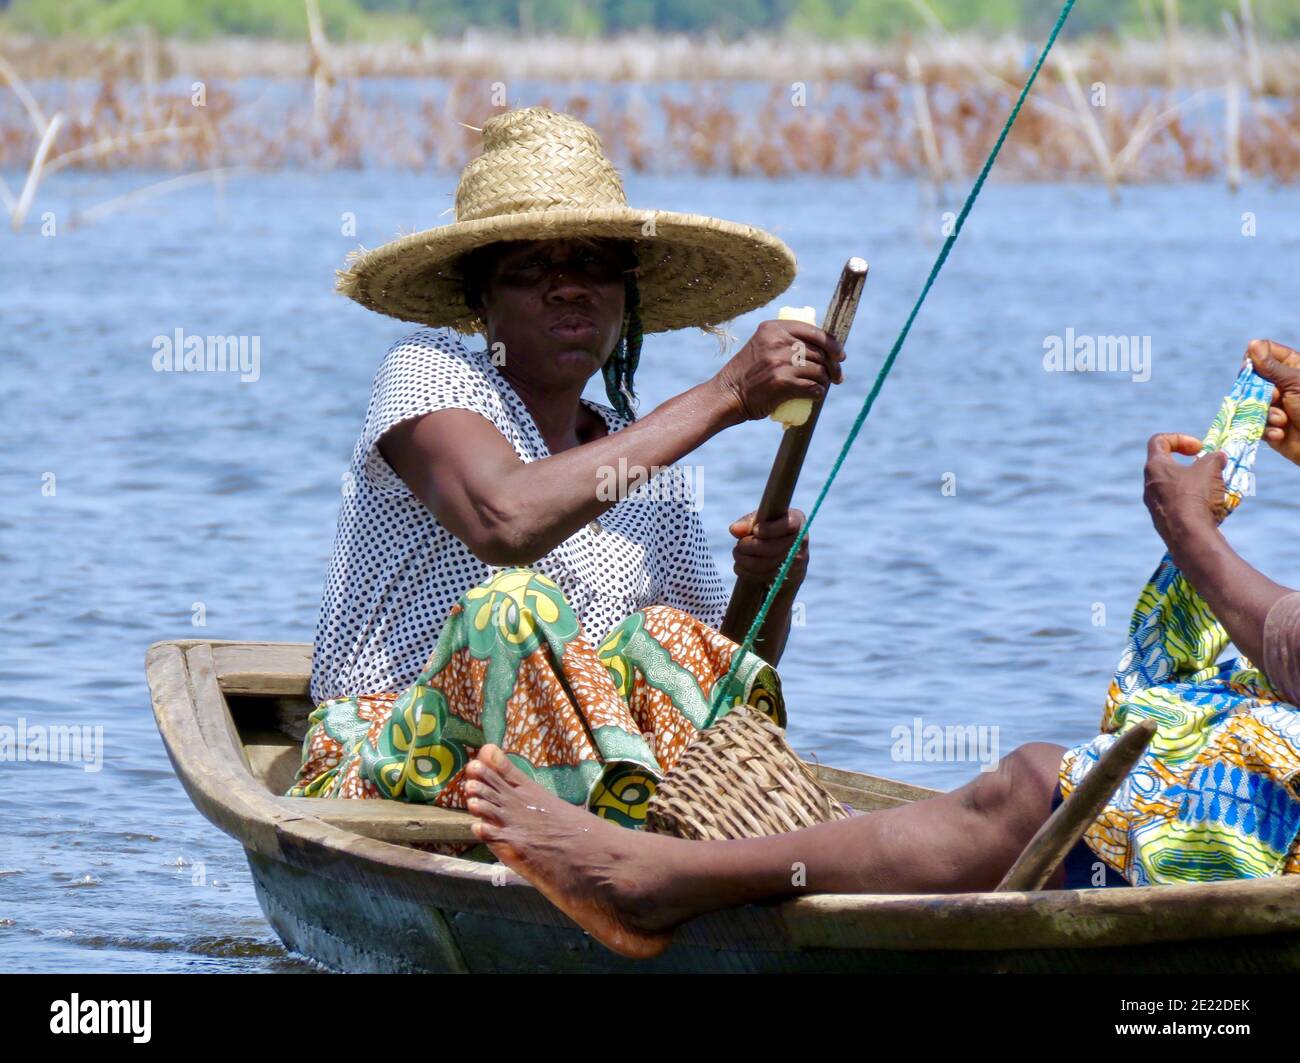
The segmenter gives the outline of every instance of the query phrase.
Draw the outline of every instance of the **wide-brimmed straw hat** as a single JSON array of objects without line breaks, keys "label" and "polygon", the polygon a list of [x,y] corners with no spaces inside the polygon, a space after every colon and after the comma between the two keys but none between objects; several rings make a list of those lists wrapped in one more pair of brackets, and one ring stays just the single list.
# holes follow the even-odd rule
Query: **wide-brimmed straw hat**
[{"label": "wide-brimmed straw hat", "polygon": [[465,167],[456,192],[456,222],[404,236],[370,251],[355,251],[346,269],[339,271],[338,290],[370,309],[404,320],[476,333],[484,326],[466,302],[459,260],[469,251],[496,242],[584,237],[625,239],[635,242],[642,328],[646,332],[719,324],[768,302],[791,284],[797,268],[794,254],[780,239],[759,229],[702,215],[629,208],[618,172],[605,156],[597,133],[578,119],[537,106],[496,115],[483,125],[483,152]]}]

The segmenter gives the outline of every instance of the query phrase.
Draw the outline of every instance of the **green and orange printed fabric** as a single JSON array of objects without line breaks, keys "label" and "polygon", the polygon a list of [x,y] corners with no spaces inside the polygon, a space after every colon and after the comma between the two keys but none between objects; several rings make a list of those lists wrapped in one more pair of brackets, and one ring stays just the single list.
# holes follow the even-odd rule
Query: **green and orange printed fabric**
[{"label": "green and orange printed fabric", "polygon": [[287,796],[396,799],[464,809],[464,768],[484,743],[498,744],[530,777],[562,799],[629,827],[642,827],[653,790],[694,736],[739,703],[750,704],[784,727],[785,713],[777,672],[751,652],[738,663],[732,697],[723,700],[723,683],[739,646],[688,613],[666,606],[651,606],[632,613],[612,629],[597,649],[587,640],[570,605],[554,581],[527,568],[502,569],[482,585],[469,589],[451,610],[424,670],[406,690],[337,698],[323,703],[310,715],[301,768]]}]

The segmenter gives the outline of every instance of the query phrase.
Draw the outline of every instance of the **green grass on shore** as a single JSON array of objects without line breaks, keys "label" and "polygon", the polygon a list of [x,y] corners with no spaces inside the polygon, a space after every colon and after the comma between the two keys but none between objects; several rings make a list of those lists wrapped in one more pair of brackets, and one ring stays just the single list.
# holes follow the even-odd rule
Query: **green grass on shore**
[{"label": "green grass on shore", "polygon": [[[926,8],[950,30],[1041,34],[1059,11],[1057,0],[473,0],[320,0],[328,36],[334,41],[413,40],[426,35],[456,35],[473,26],[498,31],[594,36],[648,29],[659,33],[715,33],[730,38],[747,32],[776,33],[786,30],[827,38],[858,37],[889,38],[927,28]],[[97,38],[148,24],[164,35],[199,40],[229,35],[289,39],[306,36],[304,0],[0,0],[0,30],[19,34]],[[1166,0],[1081,0],[1071,18],[1073,33],[1115,32],[1158,35],[1162,30]],[[1300,4],[1295,0],[1252,0],[1260,35],[1271,39],[1300,37]],[[1184,29],[1221,34],[1224,11],[1238,12],[1240,0],[1177,0],[1178,19]]]}]

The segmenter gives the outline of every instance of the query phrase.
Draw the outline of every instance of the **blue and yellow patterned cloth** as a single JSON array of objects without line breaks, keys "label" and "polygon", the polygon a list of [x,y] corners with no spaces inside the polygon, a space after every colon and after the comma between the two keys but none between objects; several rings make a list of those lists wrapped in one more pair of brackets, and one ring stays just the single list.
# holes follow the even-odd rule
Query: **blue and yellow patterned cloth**
[{"label": "blue and yellow patterned cloth", "polygon": [[[1300,709],[1281,700],[1262,673],[1245,657],[1217,660],[1230,641],[1225,630],[1167,553],[1138,600],[1130,624],[1127,646],[1107,694],[1100,737],[1066,752],[1061,771],[1061,788],[1066,797],[1117,737],[1139,720],[1150,719],[1160,728],[1147,752],[1084,836],[1089,848],[1134,885],[1181,883],[1267,876],[1300,871],[1300,860],[1293,852],[1300,827],[1300,804],[1294,787],[1300,775]],[[1224,472],[1229,513],[1254,489],[1252,469],[1264,428],[1273,386],[1246,364],[1204,440],[1202,454],[1222,449],[1229,455]]]}]

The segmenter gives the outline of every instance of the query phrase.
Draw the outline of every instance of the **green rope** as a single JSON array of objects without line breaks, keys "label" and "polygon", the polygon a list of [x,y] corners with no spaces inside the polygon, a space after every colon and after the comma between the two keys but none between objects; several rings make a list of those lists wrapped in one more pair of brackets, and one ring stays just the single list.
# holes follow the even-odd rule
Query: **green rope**
[{"label": "green rope", "polygon": [[730,669],[723,680],[722,693],[729,698],[739,662],[753,649],[753,644],[800,548],[847,456],[870,412],[910,332],[912,326],[944,265],[1029,94],[1076,1],[1066,0],[1053,28],[1009,116],[970,191],[957,218],[952,232],[945,241],[922,289],[878,374],[824,483],[807,518],[794,541],[739,649],[733,657]]}]

